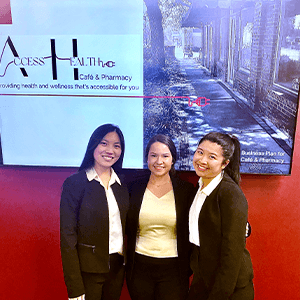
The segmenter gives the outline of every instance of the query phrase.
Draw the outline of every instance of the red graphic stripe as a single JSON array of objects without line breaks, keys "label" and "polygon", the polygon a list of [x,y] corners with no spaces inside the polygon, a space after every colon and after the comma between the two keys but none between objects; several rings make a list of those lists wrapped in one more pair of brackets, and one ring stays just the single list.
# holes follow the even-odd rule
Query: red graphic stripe
[{"label": "red graphic stripe", "polygon": [[12,18],[11,9],[10,0],[0,0],[0,25],[3,24],[12,24]]}]

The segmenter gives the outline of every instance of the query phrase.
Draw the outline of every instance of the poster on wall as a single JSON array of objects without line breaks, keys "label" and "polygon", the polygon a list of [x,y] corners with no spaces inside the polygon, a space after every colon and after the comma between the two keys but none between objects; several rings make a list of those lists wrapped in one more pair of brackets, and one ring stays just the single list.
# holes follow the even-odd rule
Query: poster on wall
[{"label": "poster on wall", "polygon": [[150,138],[157,133],[167,134],[174,140],[178,151],[178,160],[175,167],[179,170],[192,170],[192,156],[201,137],[210,131],[222,131],[237,136],[241,143],[241,173],[289,175],[291,170],[298,104],[300,69],[300,9],[295,0],[269,1],[133,0],[125,1],[70,1],[47,0],[39,4],[35,1],[5,0],[0,18],[0,130],[1,144],[0,161],[2,165],[79,166],[90,135],[95,128],[104,123],[112,123],[118,125],[124,133],[126,144],[124,168],[146,168],[144,149]]},{"label": "poster on wall", "polygon": [[90,135],[100,124],[109,123],[118,125],[123,132],[126,140],[126,153],[124,168],[142,168],[143,154],[143,53],[142,32],[143,4],[133,0],[122,3],[118,1],[71,1],[47,0],[42,2],[32,1],[10,0],[12,25],[0,24],[1,61],[0,70],[0,107],[2,164],[8,165],[67,166],[79,166],[83,158]]}]

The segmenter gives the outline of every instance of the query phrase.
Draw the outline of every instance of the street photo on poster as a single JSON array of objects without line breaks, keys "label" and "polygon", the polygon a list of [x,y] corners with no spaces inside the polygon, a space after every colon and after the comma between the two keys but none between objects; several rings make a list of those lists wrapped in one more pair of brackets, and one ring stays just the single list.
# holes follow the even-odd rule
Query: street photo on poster
[{"label": "street photo on poster", "polygon": [[192,155],[201,137],[212,131],[219,131],[235,135],[241,142],[241,173],[276,174],[290,174],[291,170],[297,111],[300,73],[300,8],[296,0],[286,1],[228,1],[174,0],[166,1],[144,0],[144,94],[155,96],[144,100],[144,145],[152,135],[158,133],[170,134],[177,143],[179,154],[177,168],[183,170],[192,170]]}]

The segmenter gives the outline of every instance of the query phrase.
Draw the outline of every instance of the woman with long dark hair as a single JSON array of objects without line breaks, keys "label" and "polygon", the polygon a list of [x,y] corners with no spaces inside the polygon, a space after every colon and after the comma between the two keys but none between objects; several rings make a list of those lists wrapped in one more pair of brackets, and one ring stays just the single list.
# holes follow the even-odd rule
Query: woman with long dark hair
[{"label": "woman with long dark hair", "polygon": [[65,180],[61,196],[60,213],[61,253],[65,283],[67,288],[69,299],[102,300],[117,300],[120,296],[124,279],[124,249],[125,221],[129,203],[128,191],[120,178],[125,148],[124,136],[118,126],[110,124],[104,124],[96,129],[90,138],[84,158],[78,172]]},{"label": "woman with long dark hair", "polygon": [[146,148],[146,157],[150,174],[137,181],[129,188],[130,198],[130,205],[127,218],[126,230],[127,234],[127,271],[126,280],[130,296],[132,300],[185,300],[188,293],[190,272],[189,265],[188,215],[190,203],[192,199],[191,194],[194,188],[192,184],[183,181],[175,176],[176,148],[170,137],[160,134],[151,138]]},{"label": "woman with long dark hair", "polygon": [[248,210],[247,200],[239,186],[240,176],[240,144],[237,138],[224,133],[212,132],[203,137],[200,141],[193,158],[193,163],[196,173],[200,177],[198,188],[189,212],[189,239],[192,245],[191,266],[194,275],[189,294],[188,300],[220,300],[224,299],[237,300],[254,300],[253,277],[253,270],[250,255],[245,246],[246,242],[245,229],[247,224]]}]

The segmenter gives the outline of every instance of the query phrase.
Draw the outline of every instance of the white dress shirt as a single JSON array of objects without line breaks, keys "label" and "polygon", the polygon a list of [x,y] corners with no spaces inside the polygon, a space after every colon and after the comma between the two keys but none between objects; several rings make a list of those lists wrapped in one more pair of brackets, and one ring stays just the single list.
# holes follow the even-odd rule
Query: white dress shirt
[{"label": "white dress shirt", "polygon": [[207,196],[209,196],[212,192],[217,186],[219,184],[223,177],[223,172],[222,172],[216,176],[206,187],[202,189],[203,182],[201,177],[200,176],[199,183],[199,188],[196,195],[190,208],[189,215],[189,241],[197,246],[200,246],[199,231],[199,226],[198,222],[200,213],[203,205]]},{"label": "white dress shirt", "polygon": [[80,296],[75,298],[68,298],[68,300],[85,300],[85,294],[84,294]]},{"label": "white dress shirt", "polygon": [[109,254],[116,253],[123,254],[123,238],[121,221],[119,208],[111,187],[111,185],[117,182],[121,185],[120,180],[112,168],[111,177],[108,184],[108,188],[106,188],[94,168],[92,168],[86,171],[87,177],[89,181],[96,180],[104,187],[108,204],[109,216]]}]

